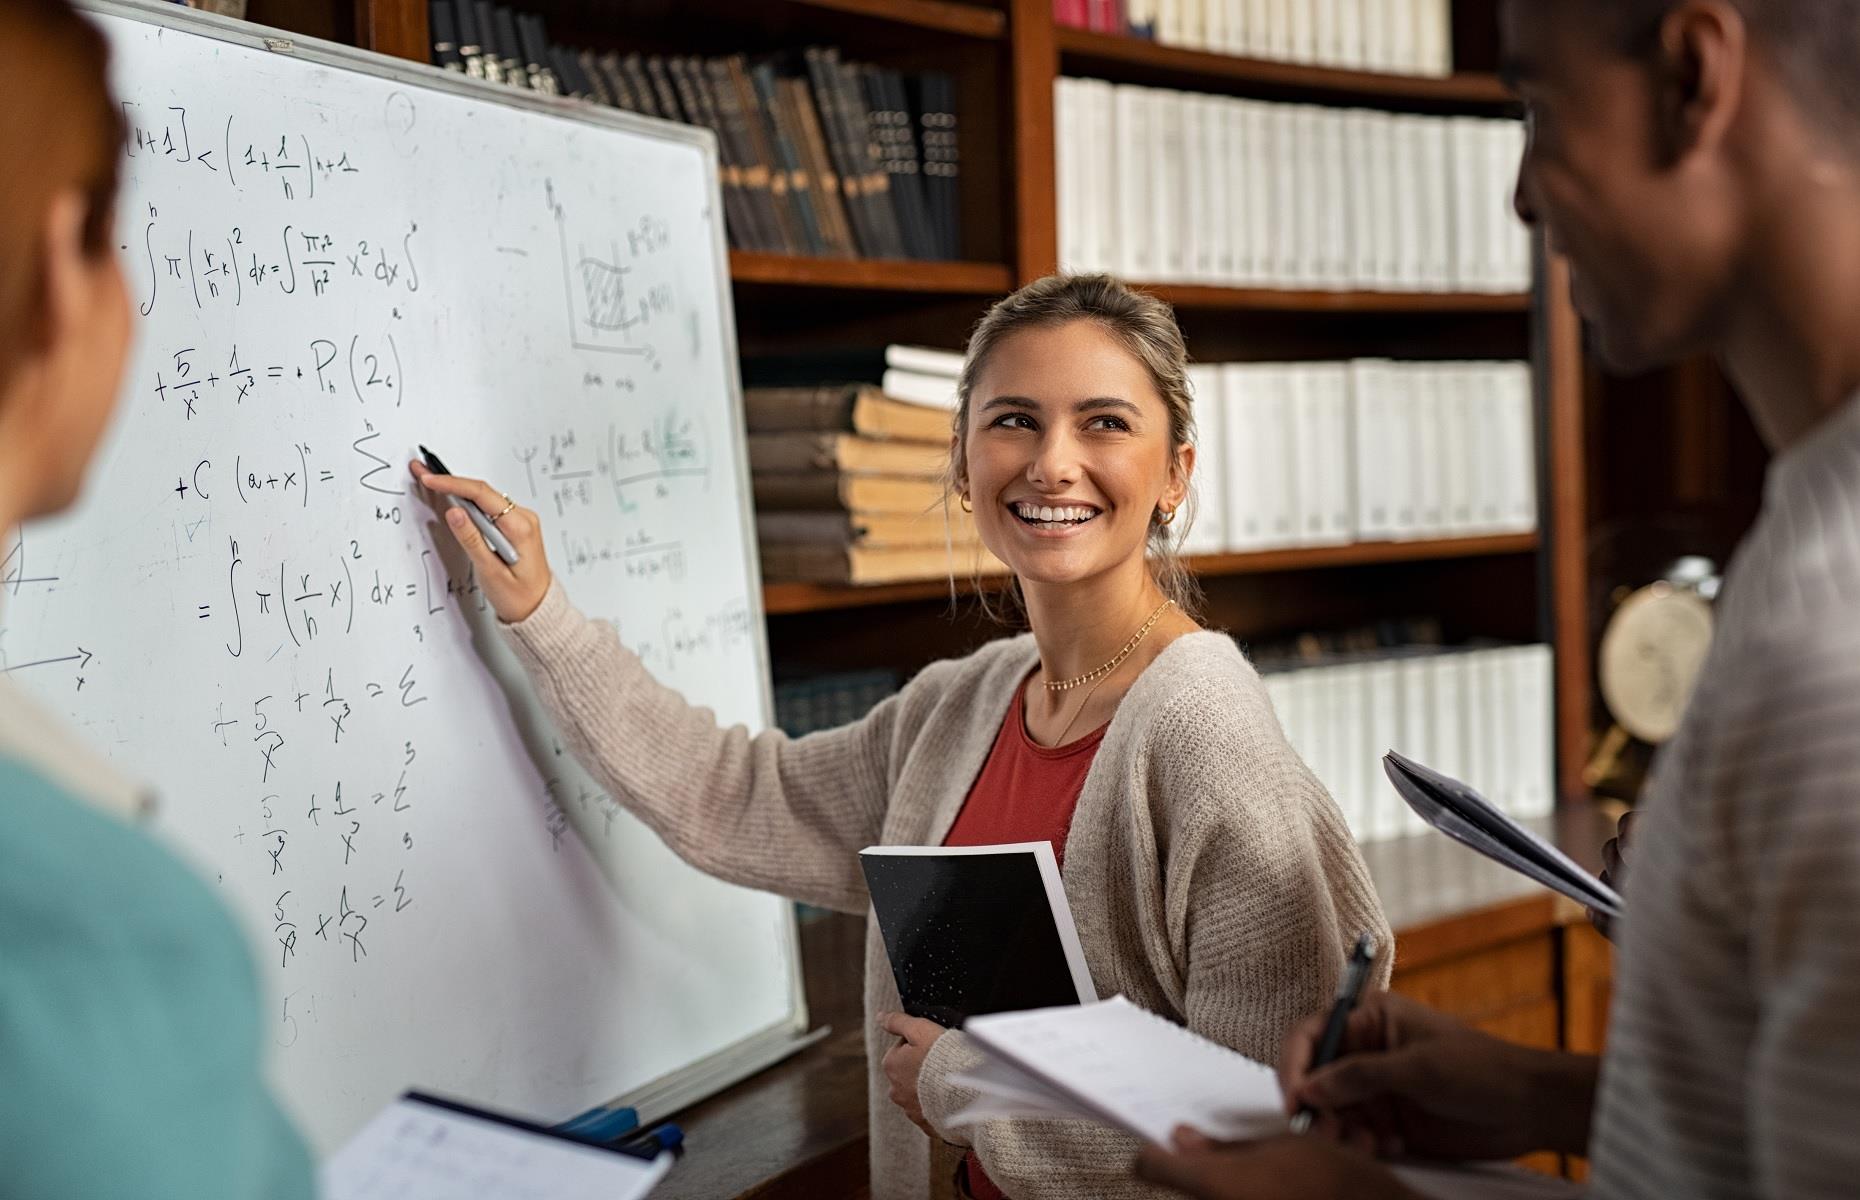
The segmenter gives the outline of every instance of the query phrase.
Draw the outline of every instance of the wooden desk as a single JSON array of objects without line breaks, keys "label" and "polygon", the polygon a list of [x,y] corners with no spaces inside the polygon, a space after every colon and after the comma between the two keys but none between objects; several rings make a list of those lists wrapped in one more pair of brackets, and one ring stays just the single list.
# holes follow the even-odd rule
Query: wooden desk
[{"label": "wooden desk", "polygon": [[[1501,1035],[1534,1044],[1598,1051],[1606,1014],[1610,962],[1608,945],[1588,925],[1580,908],[1433,833],[1367,846],[1363,852],[1398,940],[1394,988]],[[690,1150],[656,1194],[666,1200],[862,1200],[867,1194],[866,1096],[861,1003],[863,921],[830,914],[804,924],[802,934],[810,1011],[815,1022],[835,1029],[829,1040],[678,1116]],[[1599,870],[1599,848],[1613,828],[1599,813],[1578,808],[1540,825],[1583,865]],[[1558,1170],[1556,1156],[1542,1156],[1534,1165]]]}]

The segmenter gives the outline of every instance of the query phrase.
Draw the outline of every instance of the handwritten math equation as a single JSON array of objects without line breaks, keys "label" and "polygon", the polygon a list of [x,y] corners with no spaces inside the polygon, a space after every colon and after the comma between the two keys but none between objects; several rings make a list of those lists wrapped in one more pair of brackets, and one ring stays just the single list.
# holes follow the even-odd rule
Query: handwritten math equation
[{"label": "handwritten math equation", "polygon": [[[695,322],[664,269],[680,248],[667,220],[579,211],[546,179],[514,201],[534,228],[460,231],[422,217],[389,187],[396,134],[345,136],[327,119],[285,120],[133,98],[123,102],[126,204],[118,238],[141,325],[119,420],[129,424],[123,469],[98,472],[107,510],[137,515],[134,577],[96,610],[133,627],[141,661],[82,630],[36,641],[30,613],[54,610],[72,590],[101,587],[82,547],[28,529],[0,547],[0,672],[56,697],[81,721],[158,670],[189,674],[164,718],[169,753],[213,779],[207,844],[227,893],[268,936],[265,958],[283,982],[273,1039],[292,1046],[339,997],[327,981],[392,958],[397,938],[418,937],[422,912],[437,909],[434,831],[460,815],[451,793],[472,781],[448,713],[460,679],[456,658],[493,619],[477,576],[406,469],[413,442],[424,435],[443,451],[462,416],[485,404],[518,413],[479,454],[483,470],[544,516],[553,567],[565,578],[641,594],[691,583],[710,548],[687,541],[689,501],[734,487],[727,428],[713,429],[704,405],[667,393],[665,367],[700,352]],[[758,633],[747,597],[724,595],[657,609],[626,636],[654,671],[669,673],[743,653]],[[621,809],[549,744],[513,810],[558,854],[573,836],[608,836]],[[460,295],[460,274],[481,285],[501,271],[523,274],[546,338],[481,348],[448,337],[480,294]],[[563,403],[526,410],[455,364],[465,352],[518,360],[524,377],[565,362]]]}]

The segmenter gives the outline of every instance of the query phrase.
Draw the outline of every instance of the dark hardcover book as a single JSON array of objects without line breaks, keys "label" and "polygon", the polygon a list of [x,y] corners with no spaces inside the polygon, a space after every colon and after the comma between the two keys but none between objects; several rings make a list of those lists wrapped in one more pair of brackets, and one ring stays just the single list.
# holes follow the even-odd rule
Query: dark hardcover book
[{"label": "dark hardcover book", "polygon": [[632,76],[624,70],[621,57],[617,52],[610,51],[597,57],[596,64],[617,106],[632,112],[653,115],[637,94]]},{"label": "dark hardcover book", "polygon": [[699,89],[699,81],[693,77],[690,61],[686,57],[674,55],[664,58],[664,67],[688,123],[711,130],[718,142],[720,190],[725,211],[727,243],[734,248],[746,248],[751,237],[742,208],[741,188],[733,156],[724,145],[722,131],[715,120],[714,111],[705,105]]},{"label": "dark hardcover book", "polygon": [[891,248],[898,257],[921,257],[913,253],[908,216],[896,184],[894,161],[895,147],[891,136],[889,106],[876,72],[864,64],[840,62],[837,68],[846,85],[851,89],[864,115],[864,129],[868,153],[885,182],[884,198],[888,222],[897,232],[897,244]]},{"label": "dark hardcover book", "polygon": [[553,45],[550,50],[558,77],[565,80],[564,89],[570,95],[593,102],[608,104],[601,90],[582,62],[583,53],[564,45]]},{"label": "dark hardcover book", "polygon": [[455,22],[458,51],[466,73],[475,78],[485,78],[485,70],[483,44],[478,28],[475,0],[451,0]]},{"label": "dark hardcover book", "polygon": [[900,120],[898,132],[899,148],[904,161],[904,182],[912,194],[914,206],[921,222],[920,246],[925,257],[933,260],[947,257],[933,215],[923,172],[918,136],[918,116],[912,104],[903,73],[887,69],[886,81]]},{"label": "dark hardcover book", "polygon": [[855,161],[864,173],[865,187],[882,258],[907,258],[892,199],[881,151],[873,136],[870,110],[853,69],[841,61],[838,51],[830,48],[826,55],[830,72],[838,88]]},{"label": "dark hardcover book", "polygon": [[521,13],[515,15],[516,29],[529,88],[547,94],[562,94],[562,84],[549,61],[549,42],[542,18],[533,14]]},{"label": "dark hardcover book", "polygon": [[723,60],[731,87],[743,116],[746,135],[756,164],[752,187],[765,204],[766,228],[770,236],[768,251],[776,253],[798,253],[805,240],[799,230],[799,215],[794,210],[787,195],[788,181],[775,142],[775,134],[743,56],[733,55]]},{"label": "dark hardcover book", "polygon": [[796,77],[780,76],[775,80],[780,116],[800,166],[793,185],[804,190],[807,207],[813,217],[817,240],[809,252],[819,256],[834,256],[840,253],[841,237],[834,224],[834,211],[829,207],[827,189],[834,177],[830,161],[822,161],[808,137],[807,110],[812,106],[807,81]]},{"label": "dark hardcover book", "polygon": [[866,178],[860,170],[848,124],[844,116],[839,87],[831,72],[826,50],[816,47],[803,52],[815,106],[827,140],[829,152],[836,169],[844,208],[848,217],[858,255],[864,257],[882,257],[882,245],[866,192]]},{"label": "dark hardcover book", "polygon": [[560,44],[550,43],[544,47],[544,65],[556,81],[559,94],[572,98],[591,100],[597,99],[593,90],[581,75],[573,50]]},{"label": "dark hardcover book", "polygon": [[805,79],[795,78],[783,81],[809,166],[811,188],[829,255],[844,258],[857,257],[858,251],[852,227],[848,219],[841,185],[810,87]]},{"label": "dark hardcover book", "polygon": [[785,387],[753,387],[743,389],[746,428],[750,434],[790,431],[846,431],[870,437],[947,444],[952,431],[953,413],[945,410],[888,397],[876,385],[856,383],[831,383]]},{"label": "dark hardcover book", "polygon": [[750,118],[742,110],[742,98],[737,93],[737,84],[729,76],[729,64],[721,58],[699,60],[693,59],[691,68],[702,73],[718,120],[718,134],[729,146],[729,152],[737,162],[737,186],[742,189],[742,199],[755,233],[752,249],[777,253],[782,250],[781,225],[768,195],[768,166],[750,133]]},{"label": "dark hardcover book", "polygon": [[665,118],[687,124],[698,124],[695,115],[686,113],[678,101],[676,90],[671,80],[664,55],[654,55],[644,58],[644,68],[659,114]]},{"label": "dark hardcover book", "polygon": [[[868,476],[842,476],[821,472],[753,473],[751,477],[753,498],[758,513],[782,510],[814,510],[864,514],[889,513],[920,517],[951,503],[945,484],[938,480]],[[946,558],[940,567],[946,571],[950,563]]]},{"label": "dark hardcover book", "polygon": [[489,0],[473,0],[484,78],[493,82],[505,82],[504,63],[499,32],[496,27],[494,7]]},{"label": "dark hardcover book", "polygon": [[860,860],[904,1011],[954,1029],[970,1016],[1087,1003],[1096,999],[1050,842],[984,847],[873,847],[861,852]]},{"label": "dark hardcover book", "polygon": [[791,253],[818,255],[825,244],[821,235],[818,215],[814,210],[804,163],[800,156],[779,84],[776,66],[765,60],[754,65],[750,72],[760,106],[767,119],[789,209],[794,215],[793,230],[796,237]]},{"label": "dark hardcover book", "polygon": [[683,71],[706,125],[712,129],[717,139],[720,166],[726,181],[726,209],[730,214],[729,243],[734,249],[759,250],[763,248],[760,215],[748,186],[746,154],[739,139],[737,126],[726,111],[727,96],[720,95],[708,61],[692,55],[683,60]]},{"label": "dark hardcover book", "polygon": [[667,112],[660,107],[658,94],[647,74],[643,58],[638,53],[630,53],[620,60],[620,70],[628,84],[638,112],[646,115],[677,120],[677,114]]},{"label": "dark hardcover book", "polygon": [[961,257],[959,218],[959,167],[957,118],[954,109],[953,83],[948,75],[938,72],[925,72],[917,78],[917,109],[919,114],[920,148],[926,193],[943,249],[941,257],[954,260]]},{"label": "dark hardcover book", "polygon": [[497,51],[500,61],[503,82],[516,87],[529,88],[530,80],[522,60],[522,52],[513,14],[509,8],[499,5],[492,7],[492,16]]},{"label": "dark hardcover book", "polygon": [[899,74],[895,71],[866,65],[858,70],[871,106],[876,135],[881,145],[893,206],[898,215],[904,250],[909,258],[928,260],[939,257],[938,241],[923,198],[912,116]]},{"label": "dark hardcover book", "polygon": [[588,96],[599,103],[612,107],[623,107],[614,93],[595,53],[590,50],[565,49],[565,54],[573,59],[588,91]]},{"label": "dark hardcover book", "polygon": [[429,23],[432,42],[432,62],[446,70],[464,72],[465,65],[458,48],[453,8],[450,0],[429,0]]}]

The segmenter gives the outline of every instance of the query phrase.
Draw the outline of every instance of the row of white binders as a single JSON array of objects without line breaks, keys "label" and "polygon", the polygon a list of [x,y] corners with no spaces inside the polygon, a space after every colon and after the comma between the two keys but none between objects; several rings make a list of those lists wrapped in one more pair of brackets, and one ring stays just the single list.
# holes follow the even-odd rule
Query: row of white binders
[{"label": "row of white binders", "polygon": [[1450,0],[1140,0],[1139,9],[1152,9],[1155,41],[1182,48],[1348,69],[1443,77],[1453,73]]},{"label": "row of white binders", "polygon": [[1529,291],[1532,271],[1531,237],[1511,205],[1513,183],[1524,144],[1523,125],[1510,119],[1429,116],[1275,103],[1117,84],[1089,79],[1056,80],[1056,137],[1059,247],[1062,264],[1073,272],[1103,271],[1138,281],[1288,289],[1508,293]]},{"label": "row of white binders", "polygon": [[1536,416],[1528,364],[1515,362],[1406,362],[1360,360],[1344,363],[1194,365],[1189,369],[1197,428],[1193,515],[1178,548],[1199,555],[1372,541],[1414,540],[1533,532],[1538,524]]},{"label": "row of white binders", "polygon": [[1474,786],[1504,813],[1523,820],[1549,816],[1554,810],[1553,712],[1553,658],[1548,645],[1423,654],[1264,675],[1264,684],[1291,743],[1338,804],[1359,841],[1371,842],[1423,832],[1427,827],[1401,799],[1383,773],[1382,756],[1391,748]]}]

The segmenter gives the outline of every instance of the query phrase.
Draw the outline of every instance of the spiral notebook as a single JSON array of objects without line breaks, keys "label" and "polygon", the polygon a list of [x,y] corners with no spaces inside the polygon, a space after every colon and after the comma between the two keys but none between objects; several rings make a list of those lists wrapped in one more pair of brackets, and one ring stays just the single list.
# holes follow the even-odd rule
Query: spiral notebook
[{"label": "spiral notebook", "polygon": [[1286,1129],[1287,1121],[1274,1071],[1118,996],[1098,1003],[970,1018],[964,1032],[989,1056],[982,1066],[958,1077],[956,1082],[975,1088],[982,1097],[956,1118],[961,1125],[1004,1116],[1086,1117],[1121,1128],[1151,1142],[1167,1144],[1176,1125],[1188,1125],[1221,1140],[1256,1138]]},{"label": "spiral notebook", "polygon": [[[1090,1004],[972,1018],[963,1028],[986,1056],[980,1066],[955,1076],[952,1082],[975,1089],[979,1096],[951,1120],[960,1127],[997,1119],[1087,1119],[1122,1129],[1150,1143],[1169,1145],[1175,1127],[1186,1125],[1220,1141],[1251,1141],[1286,1132],[1289,1124],[1274,1070],[1119,997]],[[1499,1164],[1402,1164],[1394,1172],[1413,1190],[1434,1200],[1572,1200],[1583,1193],[1569,1182]]]}]

